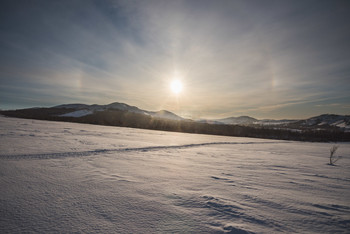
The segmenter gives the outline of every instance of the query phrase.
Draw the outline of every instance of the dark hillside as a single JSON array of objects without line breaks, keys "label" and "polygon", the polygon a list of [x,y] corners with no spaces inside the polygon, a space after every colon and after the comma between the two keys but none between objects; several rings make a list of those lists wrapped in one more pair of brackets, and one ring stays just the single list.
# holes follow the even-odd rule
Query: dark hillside
[{"label": "dark hillside", "polygon": [[82,123],[115,126],[147,129],[193,133],[231,136],[289,140],[308,141],[350,141],[350,133],[341,131],[337,129],[321,130],[314,130],[308,129],[301,131],[293,131],[286,129],[276,129],[265,127],[258,127],[234,125],[221,125],[195,122],[190,120],[173,120],[165,119],[143,114],[120,110],[113,110],[97,111],[92,114],[81,117],[63,117],[58,116],[72,111],[64,108],[39,108],[35,109],[28,109],[8,111],[0,111],[2,115],[13,117],[34,119],[43,120],[61,121]]}]

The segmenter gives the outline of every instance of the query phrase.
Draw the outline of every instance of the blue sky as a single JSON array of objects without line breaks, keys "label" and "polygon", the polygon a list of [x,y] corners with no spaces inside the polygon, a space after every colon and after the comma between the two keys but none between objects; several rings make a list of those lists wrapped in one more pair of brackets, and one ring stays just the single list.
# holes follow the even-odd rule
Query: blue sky
[{"label": "blue sky", "polygon": [[[24,1],[2,1],[0,13],[0,109],[10,109],[43,106],[47,107],[65,103],[107,104],[113,102],[122,102],[148,110],[166,109],[189,118],[217,118],[246,115],[258,118],[303,118],[325,113],[350,114],[350,1],[283,1],[246,0],[242,1],[207,1],[203,0],[189,1],[91,1],[87,0],[61,1],[42,1],[38,0]],[[169,86],[173,79],[181,80],[184,89],[180,94],[173,94]]]}]

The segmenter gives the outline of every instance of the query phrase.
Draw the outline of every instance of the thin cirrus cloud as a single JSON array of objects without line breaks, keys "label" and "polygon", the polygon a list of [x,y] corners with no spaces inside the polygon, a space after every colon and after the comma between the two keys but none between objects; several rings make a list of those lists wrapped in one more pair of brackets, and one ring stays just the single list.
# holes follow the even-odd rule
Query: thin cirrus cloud
[{"label": "thin cirrus cloud", "polygon": [[[215,118],[239,115],[251,115],[258,118],[301,118],[328,112],[349,114],[350,47],[349,5],[347,1],[152,1],[92,1],[7,1],[1,11],[0,108],[10,108],[61,104],[69,102],[97,103],[124,102],[149,110],[166,109],[191,118],[211,117]],[[169,85],[175,73],[182,80],[184,88],[183,93],[176,97],[170,93]],[[329,102],[339,104],[330,106]]]}]

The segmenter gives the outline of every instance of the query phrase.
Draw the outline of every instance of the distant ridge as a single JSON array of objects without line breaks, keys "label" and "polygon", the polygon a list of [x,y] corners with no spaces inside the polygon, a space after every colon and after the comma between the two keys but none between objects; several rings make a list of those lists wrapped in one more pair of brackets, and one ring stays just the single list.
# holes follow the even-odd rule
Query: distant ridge
[{"label": "distant ridge", "polygon": [[[234,125],[276,128],[283,128],[296,130],[311,129],[324,129],[337,128],[350,133],[350,115],[322,114],[323,115],[316,116],[301,120],[285,119],[282,120],[266,119],[261,120],[248,116],[231,117],[219,119],[204,119],[196,120],[194,122],[217,125]],[[90,115],[93,115],[94,113],[108,110],[117,110],[140,114],[157,118],[180,121],[182,120],[193,121],[193,120],[183,118],[167,110],[153,111],[144,110],[137,107],[129,105],[125,103],[115,102],[104,105],[94,104],[90,105],[78,103],[68,104],[61,104],[50,108],[59,109],[67,109],[58,116],[62,117],[79,118]]]},{"label": "distant ridge", "polygon": [[334,126],[347,129],[348,130],[350,130],[350,115],[343,115],[327,114],[323,114],[323,115],[312,117],[308,119],[304,120],[301,120],[297,122],[298,124],[306,126],[328,126],[326,125]]},{"label": "distant ridge", "polygon": [[[323,115],[313,117],[303,120],[275,120],[269,119],[259,120],[248,116],[232,117],[221,119],[214,120],[213,123],[217,124],[244,125],[248,125],[273,126],[286,126],[298,128],[307,128],[305,127],[313,128],[336,127],[338,127],[346,131],[350,131],[350,115],[323,114]],[[209,122],[211,121],[206,121]]]},{"label": "distant ridge", "polygon": [[253,123],[258,121],[257,119],[247,116],[242,116],[238,117],[232,117],[221,119],[219,119],[215,120],[215,121],[226,124],[253,124]]},{"label": "distant ridge", "polygon": [[154,112],[147,112],[151,115],[155,117],[164,118],[174,120],[183,120],[185,119],[169,111],[165,110],[160,110],[162,111]]},{"label": "distant ridge", "polygon": [[100,105],[96,104],[90,105],[76,103],[59,105],[49,108],[32,108],[17,110],[0,111],[0,114],[7,116],[33,119],[74,122],[114,126],[138,128],[169,131],[232,136],[251,137],[274,139],[310,141],[350,141],[350,115],[342,115],[326,114],[309,118],[304,120],[259,120],[249,116],[232,117],[214,120],[210,120],[204,119],[195,121],[190,119],[185,119],[167,110],[153,111],[143,110],[135,106],[131,106],[124,103],[115,102],[105,105]]},{"label": "distant ridge", "polygon": [[135,106],[131,106],[127,104],[123,103],[115,102],[110,104],[104,105],[92,104],[94,105],[78,104],[65,104],[52,107],[55,108],[71,109],[73,111],[62,115],[59,116],[64,117],[80,117],[88,115],[92,115],[93,113],[97,111],[114,110],[120,110],[135,113],[148,115],[160,118],[175,120],[183,120],[185,119],[169,111],[165,110],[157,111],[155,112],[143,110]]},{"label": "distant ridge", "polygon": [[90,105],[82,104],[64,104],[60,105],[52,107],[53,108],[58,108],[73,109],[83,109],[88,107]]}]

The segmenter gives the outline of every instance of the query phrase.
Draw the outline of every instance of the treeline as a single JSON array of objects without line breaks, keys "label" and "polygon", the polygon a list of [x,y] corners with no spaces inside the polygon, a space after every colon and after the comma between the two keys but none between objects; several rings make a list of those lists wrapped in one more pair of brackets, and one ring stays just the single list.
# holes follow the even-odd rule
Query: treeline
[{"label": "treeline", "polygon": [[57,108],[40,108],[36,109],[28,109],[8,111],[0,111],[0,113],[6,116],[24,118],[44,120],[61,121],[82,123],[126,127],[148,129],[157,130],[204,134],[220,135],[227,136],[247,137],[289,140],[326,142],[327,141],[350,141],[350,132],[344,132],[338,129],[322,130],[314,130],[310,129],[301,131],[293,131],[286,129],[275,129],[267,127],[257,127],[233,125],[223,125],[200,123],[194,121],[186,120],[181,121],[158,118],[147,115],[118,110],[95,111],[94,114],[81,117],[60,117],[59,115],[71,112],[71,109]]}]

